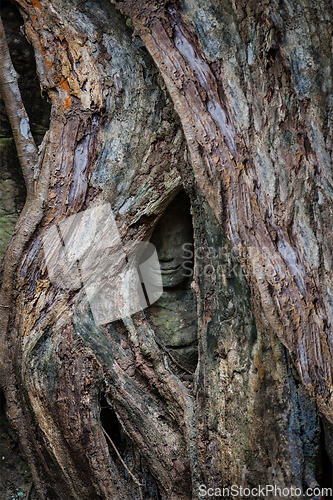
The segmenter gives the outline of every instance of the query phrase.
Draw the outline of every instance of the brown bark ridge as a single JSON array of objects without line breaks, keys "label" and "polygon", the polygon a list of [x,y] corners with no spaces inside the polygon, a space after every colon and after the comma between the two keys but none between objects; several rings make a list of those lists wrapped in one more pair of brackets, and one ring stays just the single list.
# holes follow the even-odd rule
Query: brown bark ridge
[{"label": "brown bark ridge", "polygon": [[[52,102],[50,127],[39,151],[35,197],[27,202],[3,259],[1,335],[1,384],[7,399],[7,413],[28,460],[40,499],[140,498],[197,499],[199,485],[216,486],[272,484],[300,486],[320,483],[320,428],[317,406],[306,397],[304,385],[315,398],[321,410],[332,423],[331,331],[330,286],[331,235],[324,231],[330,221],[330,174],[325,158],[324,128],[318,118],[325,92],[311,98],[303,96],[305,83],[316,79],[301,63],[310,49],[303,38],[304,53],[293,53],[299,41],[292,10],[281,13],[237,2],[218,4],[187,1],[166,6],[163,2],[115,1],[121,12],[108,2],[97,3],[53,0],[18,0],[28,40],[33,44],[41,87]],[[185,380],[170,367],[167,353],[160,347],[144,311],[104,326],[96,326],[83,290],[64,290],[49,281],[41,240],[48,228],[69,216],[104,202],[110,202],[124,246],[129,253],[138,241],[148,240],[163,210],[183,187],[191,199],[195,246],[194,291],[197,299],[199,360],[193,381]],[[294,57],[300,61],[299,81],[290,61]],[[119,456],[108,442],[105,429],[119,451]],[[101,400],[110,408],[104,420]],[[125,471],[123,461],[143,488]],[[306,23],[316,23],[310,13]],[[213,38],[209,26],[219,31]]]}]

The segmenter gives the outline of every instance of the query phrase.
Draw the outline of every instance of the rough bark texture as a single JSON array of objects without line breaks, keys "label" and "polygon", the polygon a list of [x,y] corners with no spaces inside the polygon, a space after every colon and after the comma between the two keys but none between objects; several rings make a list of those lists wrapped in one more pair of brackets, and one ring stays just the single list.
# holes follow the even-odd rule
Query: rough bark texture
[{"label": "rough bark texture", "polygon": [[[2,259],[0,384],[5,394],[7,414],[29,464],[37,493],[41,499],[144,498],[182,499],[197,498],[199,485],[215,486],[275,484],[279,487],[326,485],[324,454],[332,455],[333,391],[332,382],[332,190],[331,126],[332,6],[323,0],[310,8],[310,2],[191,1],[169,3],[131,0],[94,2],[18,0],[28,41],[33,45],[41,88],[52,103],[50,126],[38,151],[33,189]],[[192,381],[170,368],[167,353],[160,347],[144,311],[103,327],[95,325],[84,292],[59,289],[49,281],[41,240],[49,226],[104,201],[110,202],[124,244],[129,252],[136,242],[148,239],[165,207],[183,187],[191,200],[195,251],[193,290],[197,305],[199,362]],[[103,429],[109,434],[122,456],[122,461],[109,444]],[[124,467],[123,460],[144,486],[138,487]]]},{"label": "rough bark texture", "polygon": [[[331,55],[330,36],[332,24],[332,11],[329,2],[318,5],[313,13],[307,4],[276,5],[228,3],[219,8],[212,3],[184,1],[180,9],[174,6],[156,8],[131,1],[118,3],[131,16],[163,77],[181,120],[191,155],[192,166],[196,179],[233,246],[234,251],[249,272],[259,295],[267,319],[291,353],[305,385],[316,398],[322,409],[332,419],[332,334],[332,284],[331,269],[332,241],[324,228],[329,226],[332,181],[330,134]],[[321,48],[314,64],[316,42]]]}]

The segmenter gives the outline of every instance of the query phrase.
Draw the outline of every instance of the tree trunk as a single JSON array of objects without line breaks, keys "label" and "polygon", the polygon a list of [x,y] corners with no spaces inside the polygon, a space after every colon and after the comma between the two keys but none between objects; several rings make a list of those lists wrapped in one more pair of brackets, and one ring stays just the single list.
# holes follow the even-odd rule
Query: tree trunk
[{"label": "tree trunk", "polygon": [[[333,404],[332,365],[333,344],[332,213],[332,6],[326,1],[262,2],[182,0],[178,2],[122,0],[93,2],[16,0],[24,21],[24,33],[33,47],[41,90],[51,103],[50,125],[38,149],[27,125],[25,111],[4,38],[1,88],[26,183],[27,199],[2,260],[0,384],[6,398],[7,415],[29,465],[37,494],[42,499],[144,498],[181,499],[197,498],[206,488],[255,487],[271,483],[280,488],[326,487],[331,479]],[[177,298],[161,319],[159,309],[150,308],[99,326],[83,288],[62,287],[52,279],[42,244],[49,230],[75,214],[109,203],[115,218],[124,250],[129,257],[138,242],[149,240],[168,209],[172,219],[172,202],[183,189],[190,199],[194,247],[194,273],[190,292],[171,296]],[[197,365],[194,373],[172,355],[177,351],[160,340],[158,327],[164,331],[193,302],[196,308]]]}]

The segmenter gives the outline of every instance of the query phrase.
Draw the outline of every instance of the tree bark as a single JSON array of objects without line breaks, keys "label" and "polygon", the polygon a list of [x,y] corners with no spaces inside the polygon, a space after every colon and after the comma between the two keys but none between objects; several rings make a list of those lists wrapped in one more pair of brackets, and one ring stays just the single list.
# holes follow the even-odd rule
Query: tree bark
[{"label": "tree bark", "polygon": [[[234,486],[255,487],[261,484],[305,488],[325,484],[322,435],[326,440],[326,451],[332,460],[333,391],[332,382],[332,213],[331,52],[332,5],[322,0],[311,10],[310,2],[255,3],[200,1],[167,2],[130,0],[92,3],[17,0],[28,41],[33,45],[41,89],[52,102],[50,126],[34,159],[34,176],[26,175],[28,198],[2,260],[0,384],[7,400],[7,413],[31,469],[36,490],[41,499],[144,498],[197,499],[200,485],[218,488]],[[47,229],[72,215],[105,202],[110,203],[125,250],[130,254],[136,243],[149,239],[166,207],[182,188],[190,198],[194,233],[194,274],[192,287],[196,301],[199,361],[192,381],[173,368],[166,350],[161,348],[145,311],[103,326],[96,326],[83,290],[65,290],[50,281],[42,245]],[[18,136],[17,115],[21,103],[8,98],[5,106],[12,115],[13,136]],[[22,169],[32,162],[22,153]]]}]

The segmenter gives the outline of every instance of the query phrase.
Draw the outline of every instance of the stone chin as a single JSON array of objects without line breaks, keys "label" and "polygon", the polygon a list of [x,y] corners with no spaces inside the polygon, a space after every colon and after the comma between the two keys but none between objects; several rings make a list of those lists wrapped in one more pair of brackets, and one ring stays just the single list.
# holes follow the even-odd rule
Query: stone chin
[{"label": "stone chin", "polygon": [[183,282],[185,278],[184,274],[184,270],[181,265],[178,269],[171,271],[173,272],[167,271],[165,271],[161,270],[162,281],[163,287],[168,288],[174,287],[179,285]]}]

